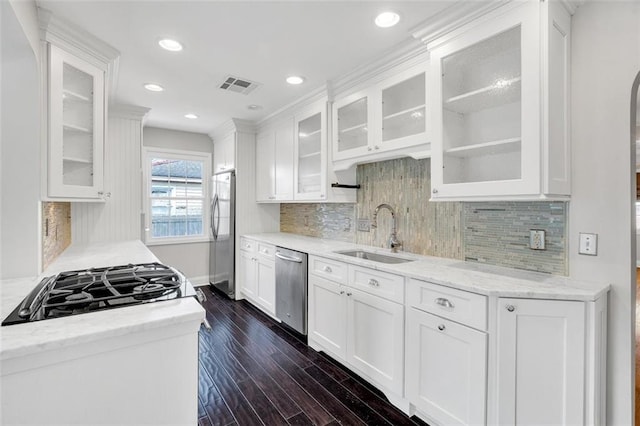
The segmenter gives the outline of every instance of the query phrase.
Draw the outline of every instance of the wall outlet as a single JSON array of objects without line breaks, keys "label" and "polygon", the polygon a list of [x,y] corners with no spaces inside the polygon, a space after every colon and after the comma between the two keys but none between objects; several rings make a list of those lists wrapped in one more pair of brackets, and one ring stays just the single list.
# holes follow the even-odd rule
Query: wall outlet
[{"label": "wall outlet", "polygon": [[579,233],[579,254],[589,255],[596,256],[597,254],[597,234],[589,233]]},{"label": "wall outlet", "polygon": [[530,230],[530,235],[529,248],[535,250],[545,250],[545,230]]},{"label": "wall outlet", "polygon": [[371,221],[368,219],[358,219],[357,222],[357,230],[360,232],[370,232],[371,226]]}]

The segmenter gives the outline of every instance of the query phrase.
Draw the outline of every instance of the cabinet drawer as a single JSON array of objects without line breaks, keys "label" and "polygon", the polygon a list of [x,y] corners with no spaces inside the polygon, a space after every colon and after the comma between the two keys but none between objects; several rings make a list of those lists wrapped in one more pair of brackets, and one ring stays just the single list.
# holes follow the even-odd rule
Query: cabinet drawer
[{"label": "cabinet drawer", "polygon": [[255,253],[257,249],[257,242],[253,240],[245,238],[246,237],[241,237],[240,240],[240,248],[243,252],[244,251],[252,253]]},{"label": "cabinet drawer", "polygon": [[310,273],[330,280],[342,284],[346,284],[347,280],[347,265],[343,263],[323,258],[319,258],[312,255],[309,260],[310,261],[309,268]]},{"label": "cabinet drawer", "polygon": [[353,265],[349,265],[349,279],[348,284],[353,287],[398,303],[404,303],[404,277],[389,273]]},{"label": "cabinet drawer", "polygon": [[414,307],[420,310],[434,314],[480,330],[486,330],[487,326],[487,300],[486,296],[481,295],[434,284],[428,282],[411,279],[408,285],[408,299],[410,306]]},{"label": "cabinet drawer", "polygon": [[258,253],[262,258],[275,260],[275,246],[273,245],[260,242],[258,242],[257,245],[257,251]]}]

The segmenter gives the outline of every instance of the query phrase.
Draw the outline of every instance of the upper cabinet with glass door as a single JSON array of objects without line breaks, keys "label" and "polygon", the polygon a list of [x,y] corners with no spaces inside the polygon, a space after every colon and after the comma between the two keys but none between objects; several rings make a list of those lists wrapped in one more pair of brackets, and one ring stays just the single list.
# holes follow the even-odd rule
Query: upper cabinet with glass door
[{"label": "upper cabinet with glass door", "polygon": [[69,22],[63,20],[43,9],[39,9],[40,32],[42,39],[42,63],[47,65],[42,68],[47,101],[43,117],[47,130],[47,137],[43,144],[43,153],[46,160],[46,171],[43,175],[43,199],[74,201],[105,201],[104,164],[104,145],[109,86],[108,82],[117,79],[116,75],[119,52],[91,34]]},{"label": "upper cabinet with glass door", "polygon": [[103,185],[104,96],[104,71],[52,45],[49,51],[49,139],[48,184],[49,196],[54,197],[89,198],[100,198]]},{"label": "upper cabinet with glass door", "polygon": [[[320,110],[313,110],[295,117],[295,140],[294,149],[295,153],[294,172],[294,180],[295,184],[294,195],[294,200],[321,200],[326,198],[327,172],[326,164],[327,160],[326,137],[326,111]],[[326,103],[324,109],[326,110]]]},{"label": "upper cabinet with glass door", "polygon": [[520,199],[562,198],[569,195],[569,138],[567,117],[568,99],[568,71],[570,15],[562,6],[551,2],[531,2],[515,6],[509,5],[493,12],[494,16],[480,24],[473,24],[461,29],[431,52],[431,87],[435,106],[433,110],[432,198],[445,200]]},{"label": "upper cabinet with glass door", "polygon": [[426,76],[427,64],[426,60],[419,65],[401,72],[361,92],[350,95],[335,101],[333,107],[333,164],[335,170],[343,170],[359,163],[378,161],[403,155],[409,155],[419,159],[430,155],[428,141]]}]

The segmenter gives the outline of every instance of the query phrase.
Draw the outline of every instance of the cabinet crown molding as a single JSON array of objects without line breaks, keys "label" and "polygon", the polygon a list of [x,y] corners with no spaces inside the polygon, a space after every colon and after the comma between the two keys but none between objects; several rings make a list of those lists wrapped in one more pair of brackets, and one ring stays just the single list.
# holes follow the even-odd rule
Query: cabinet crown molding
[{"label": "cabinet crown molding", "polygon": [[457,2],[453,5],[428,18],[410,30],[411,33],[414,38],[426,44],[430,44],[434,41],[453,31],[502,6],[514,0],[492,0],[488,2]]},{"label": "cabinet crown molding", "polygon": [[119,118],[126,119],[135,120],[143,122],[145,120],[146,116],[151,109],[146,107],[124,104],[114,104],[109,109],[109,118]]},{"label": "cabinet crown molding", "polygon": [[72,23],[57,17],[48,10],[38,7],[38,17],[41,39],[46,42],[54,44],[92,64],[102,69],[106,72],[110,97],[112,100],[117,86],[120,52],[109,44],[99,39],[92,34]]},{"label": "cabinet crown molding", "polygon": [[210,138],[214,140],[222,138],[233,132],[255,134],[256,130],[255,123],[249,120],[240,119],[236,118],[231,119],[226,121],[220,125],[208,134]]}]

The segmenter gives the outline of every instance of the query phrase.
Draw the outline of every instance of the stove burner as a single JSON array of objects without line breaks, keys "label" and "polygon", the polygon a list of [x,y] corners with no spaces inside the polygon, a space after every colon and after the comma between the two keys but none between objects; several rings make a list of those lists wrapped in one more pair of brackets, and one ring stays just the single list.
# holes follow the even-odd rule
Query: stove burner
[{"label": "stove burner", "polygon": [[139,300],[147,300],[156,298],[162,296],[164,292],[167,288],[165,285],[158,283],[149,283],[134,287],[132,293],[134,299]]},{"label": "stove burner", "polygon": [[93,296],[90,294],[86,292],[83,291],[79,293],[75,293],[65,296],[65,301],[73,303],[89,302],[93,301]]}]

